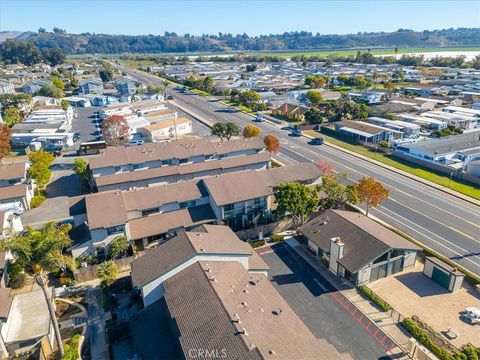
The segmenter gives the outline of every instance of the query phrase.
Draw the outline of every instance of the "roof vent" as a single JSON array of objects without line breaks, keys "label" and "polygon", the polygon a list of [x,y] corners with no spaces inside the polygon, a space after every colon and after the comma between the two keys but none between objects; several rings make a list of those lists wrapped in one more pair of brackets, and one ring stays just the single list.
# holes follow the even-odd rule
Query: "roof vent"
[{"label": "roof vent", "polygon": [[209,278],[210,281],[215,282],[217,281],[215,276],[211,276],[213,277]]},{"label": "roof vent", "polygon": [[274,350],[270,350],[268,351],[269,355],[276,355],[276,352]]},{"label": "roof vent", "polygon": [[283,311],[279,308],[277,309],[272,310],[272,314],[277,315],[277,316],[281,314],[282,312]]}]

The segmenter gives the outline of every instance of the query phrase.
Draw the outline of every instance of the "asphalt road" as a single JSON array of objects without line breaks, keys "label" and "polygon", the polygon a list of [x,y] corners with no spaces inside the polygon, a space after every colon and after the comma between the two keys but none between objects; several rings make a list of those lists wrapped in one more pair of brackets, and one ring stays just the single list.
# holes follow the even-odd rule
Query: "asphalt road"
[{"label": "asphalt road", "polygon": [[[390,198],[382,203],[381,207],[370,210],[370,214],[386,222],[407,234],[426,246],[435,250],[480,276],[480,207],[419,182],[326,145],[316,146],[308,144],[308,139],[301,137],[292,137],[279,126],[266,122],[254,124],[259,127],[264,135],[270,133],[278,137],[281,143],[281,149],[278,158],[286,164],[314,161],[322,158],[333,165],[337,171],[347,174],[349,181],[356,181],[365,176],[371,176],[382,182],[390,191]],[[231,121],[242,127],[251,122],[253,118],[216,100],[189,92],[181,93],[168,86],[167,92],[173,96],[176,103],[195,114],[200,115],[215,122],[224,122]],[[160,85],[162,81],[151,75],[126,69],[131,76],[142,82]]]},{"label": "asphalt road", "polygon": [[342,296],[329,281],[321,275],[300,256],[285,243],[281,243],[271,247],[272,251],[265,251],[267,248],[260,252],[262,258],[271,269],[269,273],[272,283],[277,290],[315,336],[320,339],[324,339],[336,348],[340,353],[347,353],[357,360],[386,358],[385,351],[393,346],[392,341],[383,344],[377,339],[383,339],[385,336],[374,323],[365,318],[370,324],[364,324],[359,320],[355,321],[351,314],[336,300],[335,296]]}]

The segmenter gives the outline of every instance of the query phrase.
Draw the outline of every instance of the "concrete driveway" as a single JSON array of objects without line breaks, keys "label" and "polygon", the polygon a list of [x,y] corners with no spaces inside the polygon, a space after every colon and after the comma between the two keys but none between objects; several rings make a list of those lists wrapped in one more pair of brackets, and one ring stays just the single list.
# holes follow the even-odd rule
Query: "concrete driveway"
[{"label": "concrete driveway", "polygon": [[353,307],[345,307],[342,302],[346,300],[339,291],[284,242],[266,249],[258,251],[264,261],[271,267],[270,276],[272,283],[310,330],[316,337],[325,339],[341,353],[347,353],[355,359],[361,360],[386,358],[386,351],[393,344],[382,344],[374,335],[382,332],[372,323],[368,323],[367,319],[357,320],[348,310]]}]

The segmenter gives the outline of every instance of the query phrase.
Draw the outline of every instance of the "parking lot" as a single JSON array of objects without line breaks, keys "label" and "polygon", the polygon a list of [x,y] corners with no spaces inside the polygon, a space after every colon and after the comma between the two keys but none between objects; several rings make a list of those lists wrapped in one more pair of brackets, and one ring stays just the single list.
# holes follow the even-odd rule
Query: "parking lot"
[{"label": "parking lot", "polygon": [[101,140],[101,134],[96,126],[97,122],[95,118],[94,113],[100,109],[100,107],[95,107],[91,107],[83,108],[77,108],[76,111],[77,115],[73,122],[73,131],[79,134],[80,137],[78,141],[83,142]]},{"label": "parking lot", "polygon": [[271,267],[270,276],[272,283],[283,297],[316,337],[325,339],[335,347],[340,353],[348,353],[352,358],[360,360],[367,359],[386,359],[386,351],[393,347],[393,344],[377,326],[359,311],[329,282],[289,246],[285,242],[268,248],[264,248],[257,251],[265,262]]}]

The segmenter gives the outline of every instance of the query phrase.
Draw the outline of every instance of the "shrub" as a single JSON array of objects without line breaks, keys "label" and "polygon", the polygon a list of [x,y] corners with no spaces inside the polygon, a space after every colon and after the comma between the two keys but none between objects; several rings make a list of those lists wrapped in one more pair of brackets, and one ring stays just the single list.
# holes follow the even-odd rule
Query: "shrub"
[{"label": "shrub", "polygon": [[284,235],[275,234],[271,236],[271,241],[275,243],[281,241],[285,240],[284,239]]},{"label": "shrub", "polygon": [[42,204],[46,199],[46,197],[42,195],[36,195],[32,197],[30,204],[31,208],[36,208]]},{"label": "shrub", "polygon": [[13,289],[18,289],[23,287],[25,283],[25,274],[21,273],[22,274],[17,274],[9,279],[9,283],[8,286]]},{"label": "shrub", "polygon": [[62,358],[62,360],[78,360],[79,358],[78,349],[78,343],[80,338],[80,334],[76,334],[70,338],[64,346],[65,355]]},{"label": "shrub", "polygon": [[362,285],[357,288],[364,294],[364,295],[372,301],[381,309],[385,312],[391,310],[391,305],[382,299],[371,290],[371,289],[364,285]]},{"label": "shrub", "polygon": [[250,242],[248,243],[253,247],[251,248],[255,248],[265,245],[265,240],[260,240],[256,241]]}]

